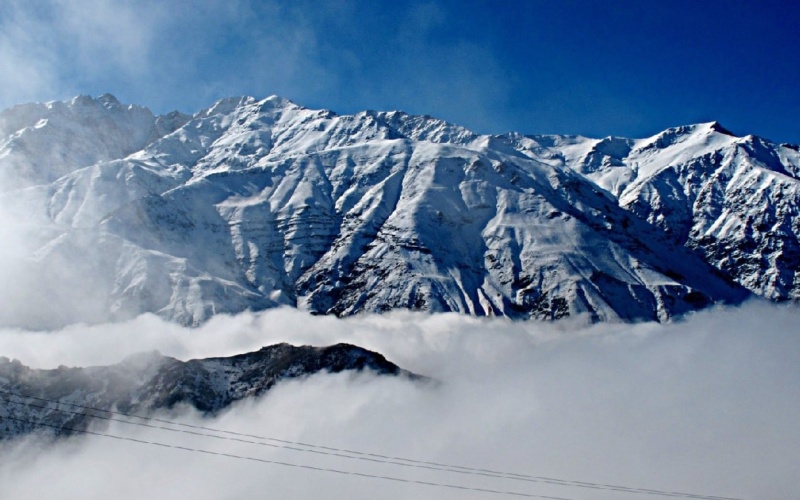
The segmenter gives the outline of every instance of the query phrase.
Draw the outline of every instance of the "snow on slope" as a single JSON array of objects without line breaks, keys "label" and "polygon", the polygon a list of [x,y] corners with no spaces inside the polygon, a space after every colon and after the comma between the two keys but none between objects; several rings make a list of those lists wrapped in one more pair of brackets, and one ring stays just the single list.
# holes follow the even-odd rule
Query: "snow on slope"
[{"label": "snow on slope", "polygon": [[[752,156],[742,142],[713,123],[673,129],[647,140],[517,135],[483,136],[433,118],[394,112],[367,112],[342,116],[326,110],[310,110],[275,96],[261,100],[248,97],[225,99],[187,119],[174,114],[170,127],[152,125],[160,119],[151,117],[148,134],[132,152],[129,137],[120,138],[115,157],[60,165],[57,180],[42,177],[37,185],[0,195],[0,205],[16,207],[37,231],[36,249],[28,263],[32,276],[48,277],[53,303],[69,311],[42,324],[122,318],[149,311],[186,324],[196,324],[217,313],[292,304],[319,313],[343,315],[400,308],[551,319],[584,313],[596,320],[662,320],[717,302],[737,302],[749,294],[732,279],[760,294],[783,299],[760,286],[761,274],[738,275],[714,255],[728,250],[686,239],[685,220],[671,214],[726,211],[726,197],[705,204],[687,173],[676,186],[660,179],[680,165],[700,165],[722,150],[743,165]],[[797,151],[762,143],[779,159],[761,168],[769,176],[783,164],[783,181],[796,183]],[[116,100],[105,95],[88,105],[78,100],[46,106],[71,108],[85,105],[100,112],[99,123],[123,109],[142,108],[103,105]],[[34,162],[36,156],[6,140],[0,153]],[[86,292],[70,297],[70,283],[89,280]],[[6,323],[29,324],[38,308],[24,318],[0,317]],[[44,158],[62,146],[56,139],[42,144]],[[796,191],[785,191],[787,207],[796,207]],[[664,186],[671,188],[668,214],[662,200]],[[776,241],[774,235],[762,233],[761,242]],[[797,227],[787,229],[796,242]],[[83,311],[69,308],[80,301]]]},{"label": "snow on slope", "polygon": [[[717,123],[713,122],[669,129],[651,138],[636,140],[613,138],[577,141],[577,146],[544,148],[544,152],[565,151],[562,164],[578,171],[619,199],[619,205],[656,226],[678,243],[694,250],[729,277],[761,296],[776,300],[800,299],[800,206],[800,156],[797,146],[772,143],[756,136],[737,137]],[[543,156],[543,151],[530,149],[531,157]]]},{"label": "snow on slope", "polygon": [[139,150],[155,139],[180,127],[189,117],[176,112],[156,118],[147,108],[130,105],[123,105],[113,96],[106,94],[96,99],[86,96],[78,96],[68,102],[55,102],[19,105],[0,112],[0,177],[3,191],[13,188],[50,182],[81,167],[126,156]]}]

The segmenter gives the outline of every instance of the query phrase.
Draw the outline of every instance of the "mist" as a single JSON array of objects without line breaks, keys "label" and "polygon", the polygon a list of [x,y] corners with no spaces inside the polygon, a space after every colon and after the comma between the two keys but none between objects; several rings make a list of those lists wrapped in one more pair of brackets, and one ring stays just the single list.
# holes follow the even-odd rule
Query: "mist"
[{"label": "mist", "polygon": [[[800,340],[796,334],[798,309],[754,302],[739,308],[714,308],[672,323],[582,325],[578,322],[541,323],[404,312],[343,318],[312,316],[291,308],[216,317],[198,329],[186,329],[149,314],[124,323],[88,326],[74,325],[55,332],[0,330],[0,353],[39,368],[113,363],[134,352],[154,349],[182,359],[235,354],[277,342],[322,345],[345,341],[378,351],[402,367],[435,380],[434,384],[368,374],[323,374],[281,384],[260,399],[241,402],[213,420],[184,409],[165,417],[217,429],[383,455],[567,480],[736,498],[794,498],[800,465]],[[5,498],[59,497],[118,498],[160,497],[237,498],[257,495],[281,498],[318,498],[322,496],[362,498],[490,498],[504,495],[313,470],[87,435],[48,446],[30,440],[4,445],[0,466]],[[269,461],[456,486],[574,499],[647,498],[655,495],[444,472],[309,453],[115,423],[102,433]]]}]

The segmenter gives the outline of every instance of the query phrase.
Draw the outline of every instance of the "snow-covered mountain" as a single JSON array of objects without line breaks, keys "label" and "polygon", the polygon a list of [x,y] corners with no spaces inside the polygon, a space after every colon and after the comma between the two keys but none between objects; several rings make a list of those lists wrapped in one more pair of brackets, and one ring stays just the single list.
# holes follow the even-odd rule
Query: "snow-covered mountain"
[{"label": "snow-covered mountain", "polygon": [[372,111],[340,116],[330,111],[307,109],[279,97],[225,99],[190,117],[178,113],[157,117],[142,107],[125,106],[109,95],[97,98],[79,97],[67,102],[18,106],[0,113],[0,179],[4,179],[0,204],[11,219],[25,224],[25,259],[15,267],[20,282],[0,322],[36,327],[128,317],[148,311],[185,324],[198,324],[214,314],[289,305],[324,314],[346,315],[399,308],[552,319],[585,313],[595,320],[662,320],[718,302],[738,302],[754,294],[776,300],[800,298],[800,222],[798,216],[800,157],[796,146],[775,144],[752,136],[737,138],[715,123],[675,128],[646,139],[592,139],[570,136],[481,135],[431,117]]},{"label": "snow-covered mountain", "polygon": [[190,117],[177,112],[156,118],[148,108],[130,105],[123,105],[112,95],[106,94],[95,99],[88,96],[79,96],[67,102],[38,103],[19,105],[0,112],[0,170],[3,174],[1,192],[17,187],[51,182],[62,176],[84,167],[100,162],[122,158],[142,149],[155,140],[173,131],[185,123]]},{"label": "snow-covered mountain", "polygon": [[717,123],[713,122],[669,129],[651,138],[636,140],[609,137],[601,140],[557,137],[533,137],[515,141],[518,147],[531,157],[543,160],[557,158],[557,165],[569,167],[583,174],[615,197],[621,206],[658,227],[674,241],[694,250],[715,267],[756,294],[775,300],[797,300],[800,296],[800,241],[800,216],[799,203],[800,154],[796,145],[776,144],[755,136],[737,137]]},{"label": "snow-covered mountain", "polygon": [[[37,431],[52,435],[68,435],[85,430],[92,421],[119,418],[117,413],[147,416],[157,410],[167,410],[179,405],[187,405],[207,414],[214,414],[245,398],[259,396],[281,381],[324,372],[333,373],[368,370],[380,375],[405,376],[418,381],[422,378],[401,369],[378,353],[348,344],[338,344],[328,347],[296,346],[279,344],[262,348],[258,351],[229,357],[190,360],[185,362],[153,352],[134,355],[115,365],[80,368],[60,367],[52,370],[32,369],[15,360],[0,358],[0,440],[6,439]],[[133,419],[134,424],[143,420]]]}]

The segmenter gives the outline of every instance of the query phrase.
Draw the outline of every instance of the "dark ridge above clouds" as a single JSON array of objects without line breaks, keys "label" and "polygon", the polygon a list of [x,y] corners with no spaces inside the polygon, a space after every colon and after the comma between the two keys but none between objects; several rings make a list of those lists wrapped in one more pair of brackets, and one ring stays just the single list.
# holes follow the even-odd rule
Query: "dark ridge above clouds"
[{"label": "dark ridge above clouds", "polygon": [[284,343],[261,348],[257,351],[233,356],[181,361],[154,351],[130,356],[116,365],[79,368],[61,367],[49,370],[30,368],[17,361],[0,356],[0,441],[36,432],[56,436],[78,434],[97,419],[114,418],[113,412],[146,416],[156,412],[187,406],[207,415],[217,414],[239,400],[261,396],[280,381],[305,377],[321,372],[328,373],[369,371],[377,375],[403,376],[413,380],[423,379],[388,361],[380,354],[353,345],[341,343],[327,347],[295,346]]}]

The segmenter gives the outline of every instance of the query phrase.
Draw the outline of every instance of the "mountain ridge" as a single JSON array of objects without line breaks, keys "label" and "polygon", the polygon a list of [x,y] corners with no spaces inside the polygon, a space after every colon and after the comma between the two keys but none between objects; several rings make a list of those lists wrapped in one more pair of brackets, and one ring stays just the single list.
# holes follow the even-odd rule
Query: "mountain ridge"
[{"label": "mountain ridge", "polygon": [[[0,195],[0,203],[39,232],[32,271],[59,284],[91,277],[84,312],[66,312],[51,323],[98,321],[152,312],[185,324],[198,324],[214,314],[287,305],[303,307],[315,313],[345,315],[401,308],[547,319],[586,314],[593,320],[663,321],[714,303],[737,303],[757,294],[776,301],[800,298],[798,191],[800,156],[795,149],[750,136],[736,137],[716,122],[672,128],[645,139],[590,139],[579,136],[480,135],[442,120],[395,111],[341,115],[325,110],[310,110],[278,96],[259,100],[248,96],[224,99],[193,115],[174,115],[162,135],[132,153],[82,166],[52,181],[37,179],[28,187],[11,189]],[[25,158],[9,140],[0,143],[0,173],[26,171],[5,160]],[[131,109],[104,95],[93,103],[75,102],[93,109]],[[88,259],[93,265],[78,272],[64,272],[62,263]],[[58,133],[50,148],[58,149]]]},{"label": "mountain ridge", "polygon": [[5,402],[0,408],[0,441],[35,432],[41,432],[55,437],[72,435],[86,430],[92,422],[122,416],[136,415],[145,418],[155,412],[173,410],[181,406],[191,407],[205,415],[216,415],[238,401],[261,396],[282,381],[307,377],[319,373],[361,372],[366,370],[378,375],[402,376],[412,380],[424,380],[424,378],[401,369],[378,353],[345,343],[325,347],[299,346],[282,343],[263,347],[257,351],[226,357],[214,357],[181,361],[154,351],[129,356],[119,363],[107,366],[73,367],[62,366],[49,370],[29,368],[19,361],[0,357],[0,398]]}]

